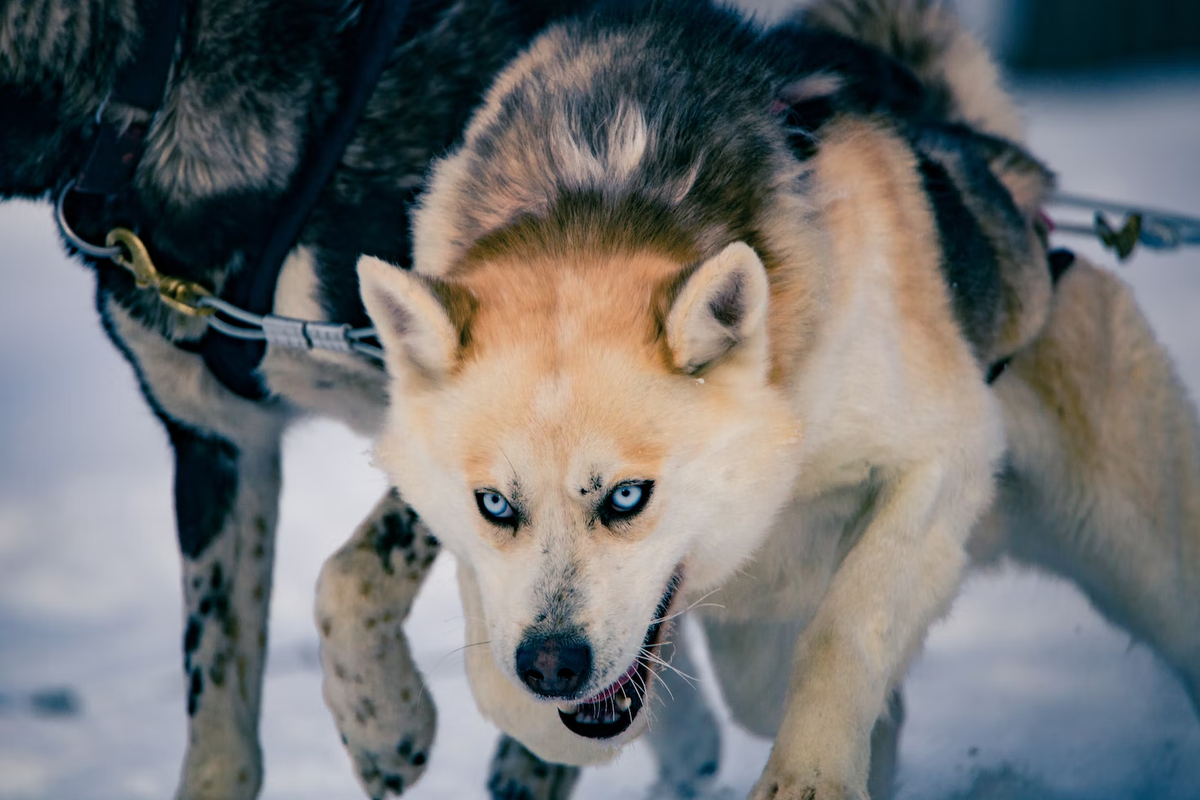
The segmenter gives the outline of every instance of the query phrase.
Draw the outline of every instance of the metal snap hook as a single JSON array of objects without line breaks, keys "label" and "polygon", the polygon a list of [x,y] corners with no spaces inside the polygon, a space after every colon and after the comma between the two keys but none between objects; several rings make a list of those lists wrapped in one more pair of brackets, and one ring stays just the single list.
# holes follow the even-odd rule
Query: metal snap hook
[{"label": "metal snap hook", "polygon": [[74,188],[77,180],[71,179],[64,187],[57,199],[55,207],[56,221],[61,232],[71,245],[82,252],[93,257],[115,259],[121,252],[120,247],[108,246],[103,247],[91,244],[75,233],[66,220],[64,207],[67,196]]},{"label": "metal snap hook", "polygon": [[211,296],[211,292],[198,283],[164,275],[158,272],[145,245],[137,235],[128,229],[119,227],[111,230],[106,237],[106,244],[117,251],[112,260],[132,273],[138,286],[142,288],[151,288],[157,291],[161,300],[172,309],[190,316],[207,316],[214,313],[214,309],[203,304],[203,298]]}]

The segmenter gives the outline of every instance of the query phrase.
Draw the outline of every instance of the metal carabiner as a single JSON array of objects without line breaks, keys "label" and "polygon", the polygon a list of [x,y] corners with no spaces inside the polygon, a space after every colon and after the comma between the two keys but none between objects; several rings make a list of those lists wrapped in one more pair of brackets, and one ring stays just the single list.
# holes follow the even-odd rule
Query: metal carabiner
[{"label": "metal carabiner", "polygon": [[118,248],[118,252],[111,256],[111,260],[131,272],[139,288],[151,288],[157,291],[162,302],[178,312],[191,316],[209,316],[215,310],[200,303],[201,298],[211,296],[211,292],[198,283],[163,275],[158,272],[144,243],[132,230],[118,227],[111,230],[106,237],[106,245],[111,248]]}]

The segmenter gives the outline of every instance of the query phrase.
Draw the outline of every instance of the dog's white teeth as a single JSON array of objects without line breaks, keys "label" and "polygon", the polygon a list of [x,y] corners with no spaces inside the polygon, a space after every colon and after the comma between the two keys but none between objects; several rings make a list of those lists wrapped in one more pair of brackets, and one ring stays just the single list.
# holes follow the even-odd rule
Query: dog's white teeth
[{"label": "dog's white teeth", "polygon": [[584,724],[596,723],[596,719],[590,712],[582,711],[584,712],[579,712],[576,718],[577,722]]},{"label": "dog's white teeth", "polygon": [[578,705],[574,704],[567,704],[559,706],[559,710],[563,713],[567,715],[575,715],[578,711]]},{"label": "dog's white teeth", "polygon": [[619,715],[614,709],[606,712],[605,713],[600,721],[604,724],[610,724],[615,723]]},{"label": "dog's white teeth", "polygon": [[615,703],[617,708],[622,712],[628,711],[632,703],[632,699],[625,695],[619,695],[616,699]]}]

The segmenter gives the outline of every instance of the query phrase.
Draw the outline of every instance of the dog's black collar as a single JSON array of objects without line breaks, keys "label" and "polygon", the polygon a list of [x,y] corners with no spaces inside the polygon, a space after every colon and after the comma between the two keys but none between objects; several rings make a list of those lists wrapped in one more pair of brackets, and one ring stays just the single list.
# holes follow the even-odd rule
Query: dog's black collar
[{"label": "dog's black collar", "polygon": [[[318,200],[321,191],[338,164],[393,49],[409,9],[410,0],[363,0],[354,50],[360,55],[347,73],[338,108],[300,166],[280,204],[272,226],[255,251],[246,254],[247,268],[238,272],[226,286],[223,299],[253,314],[266,315],[272,310],[276,284],[282,265]],[[135,121],[121,126],[105,119],[102,106],[95,143],[82,172],[74,181],[72,191],[102,197],[109,202],[135,204],[131,185],[141,158],[150,121],[161,106],[182,23],[185,0],[161,0],[149,3],[138,48],[133,58],[120,69],[106,103],[118,103],[141,112]],[[232,339],[209,329],[198,348],[208,367],[231,391],[252,400],[262,400],[268,394],[255,372],[265,353],[264,342]]]}]

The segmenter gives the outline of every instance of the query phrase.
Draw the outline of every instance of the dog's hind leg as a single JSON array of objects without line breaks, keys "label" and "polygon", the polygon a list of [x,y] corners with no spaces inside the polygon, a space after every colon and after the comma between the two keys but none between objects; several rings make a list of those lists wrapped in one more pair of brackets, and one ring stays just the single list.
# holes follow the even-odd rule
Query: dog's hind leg
[{"label": "dog's hind leg", "polygon": [[678,620],[671,630],[673,655],[667,659],[670,665],[659,670],[655,678],[659,683],[655,696],[662,704],[648,710],[652,712],[646,737],[658,760],[659,770],[658,782],[647,797],[654,798],[691,798],[703,796],[715,783],[719,766],[721,742],[718,722],[701,689],[692,678],[698,674],[690,653],[686,625]]},{"label": "dog's hind leg", "polygon": [[320,635],[324,695],[365,792],[380,799],[389,793],[399,795],[423,773],[437,725],[433,701],[412,658],[402,624],[439,550],[439,543],[393,489],[386,494],[343,547],[327,560],[321,571],[317,590],[316,617]]},{"label": "dog's hind leg", "polygon": [[189,723],[188,744],[177,796],[180,800],[251,800],[260,789],[262,774],[258,729],[280,479],[280,442],[288,414],[276,405],[251,403],[232,394],[216,381],[198,356],[175,347],[158,332],[149,330],[117,305],[102,298],[100,305],[107,331],[134,366],[148,401],[165,423],[175,455],[175,507],[183,569],[185,607],[184,658]]},{"label": "dog's hind leg", "polygon": [[1116,277],[1080,260],[1061,279],[1048,326],[1031,347],[1019,354],[995,386],[1005,412],[1010,454],[997,512],[1011,552],[1017,559],[1054,570],[1074,580],[1103,614],[1155,648],[1183,679],[1200,714],[1200,440],[1195,411],[1164,349],[1155,338],[1128,288]]}]

